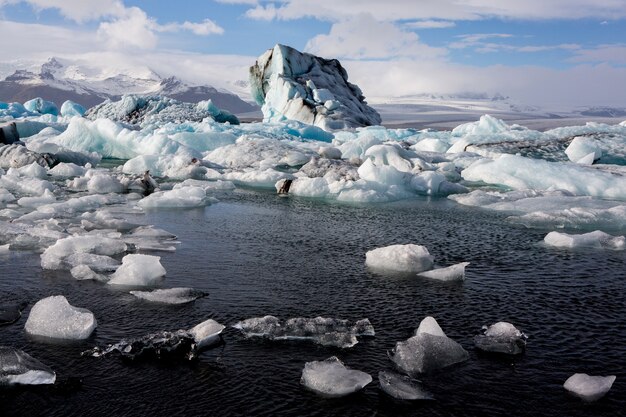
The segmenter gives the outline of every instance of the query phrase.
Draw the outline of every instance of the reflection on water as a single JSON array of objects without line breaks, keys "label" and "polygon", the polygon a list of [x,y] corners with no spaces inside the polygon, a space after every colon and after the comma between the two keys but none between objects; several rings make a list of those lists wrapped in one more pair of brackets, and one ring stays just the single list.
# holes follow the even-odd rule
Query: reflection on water
[{"label": "reflection on water", "polygon": [[[431,415],[450,416],[551,415],[556,416],[619,415],[625,408],[626,376],[623,365],[626,307],[624,276],[626,251],[561,251],[538,246],[548,230],[531,230],[504,222],[504,216],[458,205],[446,200],[414,200],[375,206],[344,205],[278,197],[271,193],[240,191],[220,197],[221,202],[202,209],[152,211],[143,220],[176,234],[181,242],[175,253],[162,253],[162,263],[168,272],[162,287],[193,287],[210,295],[186,305],[171,306],[146,303],[127,293],[98,283],[73,280],[67,271],[41,271],[38,253],[16,252],[0,258],[0,292],[5,302],[26,300],[30,303],[18,323],[0,328],[2,344],[20,348],[55,369],[60,380],[82,378],[82,386],[5,389],[0,392],[2,415],[212,415],[294,415],[298,416]],[[240,332],[229,327],[224,333],[225,345],[204,353],[194,363],[162,362],[129,363],[115,358],[98,359],[81,357],[80,351],[155,331],[188,328],[210,317],[229,326],[242,319],[270,314],[280,318],[325,316],[353,320],[369,317],[377,334],[346,350],[290,341],[272,342],[244,338]],[[408,339],[424,316],[433,315],[446,333],[470,352],[470,360],[447,371],[421,378],[437,401],[415,404],[393,401],[379,390],[376,379],[379,371],[393,368],[386,352],[398,341]],[[63,293],[73,305],[89,308],[98,318],[98,328],[90,340],[66,344],[45,344],[29,339],[22,330],[30,309],[38,299]],[[416,243],[426,245],[439,267],[469,261],[464,284],[448,284],[405,275],[388,276],[368,271],[364,265],[366,250],[397,243]],[[349,367],[370,373],[375,381],[357,394],[341,399],[322,399],[298,384],[304,362],[324,359],[335,354]],[[516,359],[496,358],[474,351],[471,339],[483,325],[508,320],[529,335],[526,354]],[[565,393],[562,383],[574,372],[618,376],[611,392],[597,403],[587,405]]]}]

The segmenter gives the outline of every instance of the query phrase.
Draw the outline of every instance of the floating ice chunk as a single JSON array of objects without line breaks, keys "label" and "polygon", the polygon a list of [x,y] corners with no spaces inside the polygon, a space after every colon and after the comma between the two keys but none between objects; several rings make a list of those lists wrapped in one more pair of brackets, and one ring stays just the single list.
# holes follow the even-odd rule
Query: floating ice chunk
[{"label": "floating ice chunk", "polygon": [[[593,139],[584,137],[575,137],[565,151],[566,154],[570,161],[590,165],[595,161],[601,158],[602,154],[602,150]],[[591,158],[587,158],[589,154],[594,154]],[[591,162],[588,160],[591,159]]]},{"label": "floating ice chunk", "polygon": [[73,163],[64,163],[62,162],[57,165],[48,171],[48,174],[54,177],[61,178],[79,177],[86,174],[87,168],[80,166]]},{"label": "floating ice chunk", "polygon": [[189,329],[189,332],[193,337],[197,347],[199,349],[210,346],[217,343],[220,339],[220,335],[225,328],[225,326],[211,319],[209,319]]},{"label": "floating ice chunk", "polygon": [[14,384],[27,385],[33,385],[54,384],[56,380],[56,373],[50,368],[21,350],[10,347],[0,346],[0,385],[10,385]]},{"label": "floating ice chunk", "polygon": [[59,115],[58,108],[54,102],[44,100],[38,97],[34,99],[26,101],[24,104],[24,108],[29,111],[35,113],[57,115]]},{"label": "floating ice chunk", "polygon": [[154,358],[158,359],[175,358],[195,359],[202,350],[215,344],[220,341],[220,335],[224,326],[211,319],[209,319],[188,330],[166,331],[152,333],[140,338],[123,340],[118,343],[109,345],[103,348],[97,347],[81,353],[85,356],[99,357],[117,353],[124,358],[133,359]]},{"label": "floating ice chunk", "polygon": [[136,286],[150,286],[155,284],[157,280],[165,275],[166,271],[160,263],[160,257],[150,255],[136,254],[128,254],[122,260],[122,265],[116,270],[108,284],[113,285]]},{"label": "floating ice chunk", "polygon": [[588,402],[593,402],[603,397],[611,388],[617,376],[592,376],[582,373],[576,373],[567,379],[564,384],[564,388],[574,395]]},{"label": "floating ice chunk", "polygon": [[438,196],[446,196],[450,194],[467,192],[467,189],[463,186],[459,184],[449,182],[443,174],[431,171],[425,171],[413,176],[410,182],[411,186],[418,194]]},{"label": "floating ice chunk", "polygon": [[78,340],[87,339],[97,326],[96,318],[89,310],[72,306],[65,297],[60,295],[45,298],[37,302],[31,310],[27,321],[25,325],[25,330],[28,334],[57,339],[63,339]]},{"label": "floating ice chunk", "polygon": [[6,244],[4,245],[0,245],[0,255],[5,255],[9,253],[10,251],[10,244]]},{"label": "floating ice chunk", "polygon": [[382,391],[394,398],[404,400],[430,400],[434,399],[432,395],[421,386],[419,382],[408,377],[397,374],[393,372],[385,371],[380,371],[378,376],[379,383]]},{"label": "floating ice chunk", "polygon": [[206,296],[206,293],[190,288],[181,288],[160,289],[149,291],[130,291],[131,294],[140,299],[156,303],[171,304],[181,304],[188,303],[202,297]]},{"label": "floating ice chunk", "polygon": [[437,336],[447,337],[435,319],[431,316],[427,316],[421,321],[419,326],[415,333],[416,336],[424,333],[432,335]]},{"label": "floating ice chunk", "polygon": [[443,332],[434,319],[428,318],[423,321],[424,325],[424,330],[418,329],[417,334],[405,341],[397,343],[393,350],[389,354],[390,358],[396,365],[400,369],[409,374],[429,373],[464,361],[469,358],[469,354],[458,343],[444,335]]},{"label": "floating ice chunk", "polygon": [[108,281],[108,277],[97,273],[91,269],[88,265],[81,264],[74,267],[70,270],[71,276],[77,280],[92,280],[104,282]]},{"label": "floating ice chunk", "polygon": [[174,185],[173,189],[177,189],[186,187],[190,186],[194,186],[203,188],[206,192],[210,191],[227,190],[232,190],[236,188],[234,184],[230,181],[218,180],[214,181],[210,181],[191,179],[187,179],[182,182]]},{"label": "floating ice chunk", "polygon": [[188,186],[171,190],[155,192],[144,198],[137,203],[142,209],[159,208],[190,208],[204,206],[211,201],[207,198],[205,190],[203,188],[195,186]]},{"label": "floating ice chunk", "polygon": [[366,264],[369,268],[376,269],[403,272],[421,272],[431,269],[433,265],[433,257],[429,254],[428,249],[424,246],[412,244],[395,245],[374,249],[366,253]]},{"label": "floating ice chunk", "polygon": [[418,273],[419,276],[448,282],[453,281],[463,281],[465,278],[465,269],[469,262],[464,262],[447,267],[435,269]]},{"label": "floating ice chunk", "polygon": [[474,339],[475,346],[482,351],[508,354],[515,355],[522,353],[525,348],[527,336],[510,323],[506,322],[498,322],[488,327],[484,327],[484,334],[476,336]]},{"label": "floating ice chunk", "polygon": [[358,343],[357,336],[375,336],[374,329],[368,319],[359,320],[353,325],[347,320],[320,317],[312,318],[292,318],[282,322],[274,316],[266,316],[247,319],[237,323],[233,327],[239,329],[248,337],[262,337],[272,340],[308,340],[324,346],[334,346],[344,348],[352,347]]},{"label": "floating ice chunk", "polygon": [[96,194],[119,193],[124,192],[124,187],[120,181],[116,178],[110,175],[102,173],[98,173],[90,178],[87,184],[87,188],[90,194]]},{"label": "floating ice chunk", "polygon": [[152,226],[139,226],[132,231],[130,235],[134,237],[156,238],[161,239],[175,239],[176,235],[159,228]]},{"label": "floating ice chunk", "polygon": [[598,230],[592,232],[576,235],[558,232],[554,231],[549,233],[545,236],[544,241],[547,245],[562,248],[586,248],[607,249],[622,250],[626,248],[626,236],[613,236]]},{"label": "floating ice chunk", "polygon": [[85,108],[79,104],[74,102],[70,100],[66,100],[62,105],[60,111],[62,116],[69,117],[73,116],[77,116],[82,117],[85,113]]},{"label": "floating ice chunk", "polygon": [[315,361],[305,363],[300,382],[308,389],[325,397],[341,397],[358,391],[364,387],[372,381],[372,377],[368,374],[364,372],[347,368],[337,357],[333,356],[323,361]]},{"label": "floating ice chunk", "polygon": [[243,172],[231,172],[223,174],[224,179],[229,180],[238,185],[262,188],[274,188],[276,183],[280,180],[294,178],[291,174],[274,170],[271,168],[263,171],[255,170],[247,170]]},{"label": "floating ice chunk", "polygon": [[56,202],[56,198],[51,191],[46,189],[42,195],[38,197],[21,197],[16,203],[22,207],[33,208],[44,205],[49,204]]},{"label": "floating ice chunk", "polygon": [[23,194],[35,196],[40,196],[47,190],[53,191],[57,188],[51,183],[49,181],[35,178],[29,178],[16,175],[17,173],[12,170],[9,170],[6,175],[0,176],[0,186],[9,191],[18,194]]},{"label": "floating ice chunk", "polygon": [[60,239],[53,245],[46,249],[41,256],[41,266],[45,269],[64,269],[65,259],[72,255],[80,253],[85,254],[92,254],[109,256],[125,252],[127,248],[126,244],[120,240],[97,236],[71,236],[66,238]]}]

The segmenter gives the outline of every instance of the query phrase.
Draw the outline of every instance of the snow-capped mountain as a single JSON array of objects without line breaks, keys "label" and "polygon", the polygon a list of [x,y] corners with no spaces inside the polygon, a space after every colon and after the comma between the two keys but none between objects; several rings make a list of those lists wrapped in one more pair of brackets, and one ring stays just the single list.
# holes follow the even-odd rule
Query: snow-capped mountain
[{"label": "snow-capped mountain", "polygon": [[0,101],[10,102],[15,101],[23,102],[36,97],[41,97],[59,104],[68,99],[79,103],[86,107],[91,107],[109,98],[115,100],[125,94],[161,95],[183,101],[194,102],[210,99],[219,107],[235,113],[243,113],[257,110],[256,106],[246,102],[231,92],[204,85],[191,85],[175,77],[164,78],[147,67],[119,68],[102,66],[87,65],[57,58],[51,58],[38,68],[17,70],[0,82]]}]

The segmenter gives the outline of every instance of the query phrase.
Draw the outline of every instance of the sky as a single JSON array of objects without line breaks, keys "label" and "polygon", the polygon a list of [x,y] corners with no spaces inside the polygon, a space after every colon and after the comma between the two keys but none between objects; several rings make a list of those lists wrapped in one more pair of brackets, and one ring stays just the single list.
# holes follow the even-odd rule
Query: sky
[{"label": "sky", "polygon": [[626,107],[626,0],[274,0],[187,0],[183,1],[135,0],[0,0],[0,48],[4,70],[26,63],[41,62],[52,56],[123,68],[149,67],[163,76],[175,75],[192,83],[206,83],[237,91],[234,82],[247,79],[247,68],[266,50],[279,43],[327,58],[338,58],[348,71],[350,81],[359,85],[370,102],[392,102],[420,94],[499,93],[524,104],[548,107],[603,106]]}]

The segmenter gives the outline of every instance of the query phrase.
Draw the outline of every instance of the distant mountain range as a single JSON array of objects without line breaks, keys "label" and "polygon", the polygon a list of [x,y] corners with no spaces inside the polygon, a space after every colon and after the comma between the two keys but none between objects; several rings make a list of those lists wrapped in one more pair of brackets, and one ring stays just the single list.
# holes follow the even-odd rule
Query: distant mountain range
[{"label": "distant mountain range", "polygon": [[130,70],[107,69],[81,65],[56,58],[51,58],[36,70],[17,70],[0,82],[0,101],[9,102],[23,102],[37,97],[56,102],[59,106],[66,100],[72,100],[88,108],[100,103],[107,99],[117,100],[124,94],[160,95],[186,102],[195,102],[211,99],[216,106],[236,114],[259,110],[259,107],[243,100],[238,96],[228,91],[205,85],[190,85],[175,77],[164,78],[148,68],[137,68]]}]

